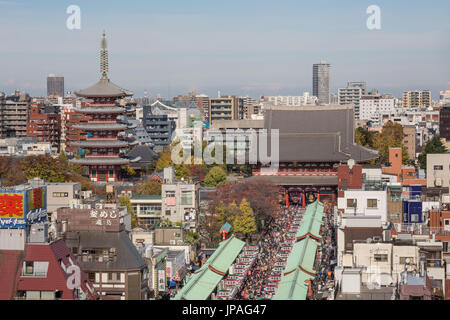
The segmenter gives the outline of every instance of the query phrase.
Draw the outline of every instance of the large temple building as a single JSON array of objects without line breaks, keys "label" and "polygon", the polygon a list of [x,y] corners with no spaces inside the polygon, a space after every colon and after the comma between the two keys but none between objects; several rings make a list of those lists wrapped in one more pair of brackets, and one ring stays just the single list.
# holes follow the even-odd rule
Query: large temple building
[{"label": "large temple building", "polygon": [[88,102],[86,106],[75,110],[77,112],[90,117],[87,122],[74,125],[72,129],[78,129],[87,135],[85,140],[68,142],[72,148],[81,148],[85,150],[84,157],[71,159],[71,163],[83,165],[88,167],[90,180],[96,182],[114,182],[121,181],[121,168],[140,159],[129,159],[126,155],[129,149],[129,146],[137,143],[133,137],[125,134],[125,130],[130,128],[126,121],[126,115],[127,109],[119,105],[119,100],[133,95],[133,92],[125,90],[111,82],[107,75],[108,69],[108,54],[105,34],[103,34],[101,54],[100,62],[101,78],[97,83],[86,89],[81,90],[75,93],[79,97],[85,98]]},{"label": "large temple building", "polygon": [[336,200],[338,185],[338,168],[340,164],[355,163],[368,163],[373,159],[379,158],[377,152],[358,145],[354,142],[354,122],[353,107],[349,105],[338,106],[334,105],[324,106],[268,107],[265,111],[264,129],[268,130],[269,135],[267,148],[269,155],[271,150],[270,135],[273,129],[279,129],[279,170],[268,170],[259,163],[253,171],[251,180],[260,181],[267,181],[283,187],[282,201],[288,204],[300,204],[304,207],[317,200],[322,201],[327,198],[331,201]]}]

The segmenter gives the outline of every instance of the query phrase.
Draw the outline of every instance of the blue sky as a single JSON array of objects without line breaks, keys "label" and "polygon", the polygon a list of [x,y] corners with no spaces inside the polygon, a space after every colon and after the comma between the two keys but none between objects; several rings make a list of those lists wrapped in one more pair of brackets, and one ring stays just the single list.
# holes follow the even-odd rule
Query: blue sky
[{"label": "blue sky", "polygon": [[[10,92],[17,88],[35,95],[45,94],[46,77],[49,73],[62,74],[65,78],[66,88],[74,91],[89,86],[99,79],[98,55],[102,29],[107,31],[110,56],[110,77],[116,84],[134,91],[137,97],[142,96],[145,89],[152,95],[172,96],[192,91],[214,95],[219,88],[223,94],[248,95],[252,96],[282,94],[297,95],[306,91],[311,92],[312,64],[325,60],[332,65],[331,78],[332,91],[345,86],[347,81],[366,81],[368,87],[399,96],[403,90],[430,89],[435,99],[450,81],[450,0],[417,1],[413,0],[346,0],[338,1],[248,0],[208,1],[204,0],[122,1],[92,0],[88,1],[0,0],[0,91]],[[369,31],[366,26],[366,8],[373,3],[381,7],[381,30]],[[66,8],[73,3],[81,8],[81,30],[68,30]]]}]

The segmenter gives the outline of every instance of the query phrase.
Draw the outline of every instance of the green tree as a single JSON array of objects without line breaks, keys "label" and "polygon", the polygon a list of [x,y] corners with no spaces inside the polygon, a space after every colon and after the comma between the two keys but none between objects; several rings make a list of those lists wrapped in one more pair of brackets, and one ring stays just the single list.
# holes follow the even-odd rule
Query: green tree
[{"label": "green tree", "polygon": [[193,245],[199,242],[199,234],[196,232],[191,231],[187,231],[184,236],[184,242],[189,244]]},{"label": "green tree", "polygon": [[161,195],[161,188],[162,186],[160,182],[156,181],[150,181],[148,182],[144,182],[138,185],[137,189],[137,193],[141,195]]},{"label": "green tree", "polygon": [[118,198],[120,205],[126,207],[128,212],[132,214],[131,215],[132,221],[131,220],[132,227],[136,227],[138,225],[137,221],[137,217],[136,214],[133,209],[130,199],[128,195],[123,195],[125,196],[121,196]]},{"label": "green tree", "polygon": [[446,153],[447,151],[444,145],[441,140],[439,135],[435,135],[431,140],[427,142],[421,154],[419,155],[418,160],[420,168],[426,170],[427,166],[427,154],[439,154]]},{"label": "green tree", "polygon": [[177,178],[182,179],[180,178],[189,179],[190,177],[190,170],[184,164],[180,164],[175,166],[175,174]]},{"label": "green tree", "polygon": [[371,131],[370,131],[361,127],[358,127],[355,132],[355,142],[358,144],[368,148],[374,148],[376,133],[377,132]]},{"label": "green tree", "polygon": [[233,226],[234,221],[236,217],[240,215],[241,213],[235,201],[233,201],[228,207],[224,205],[223,201],[217,206],[215,210],[219,226],[219,228],[225,224],[227,222],[231,225]]},{"label": "green tree", "polygon": [[215,187],[226,180],[227,175],[225,170],[219,166],[214,166],[216,167],[211,168],[207,175],[206,176],[204,181],[204,185],[208,187]]},{"label": "green tree", "polygon": [[248,239],[248,236],[254,234],[257,230],[257,228],[254,213],[246,199],[244,198],[241,202],[239,209],[240,209],[241,214],[236,217],[234,221],[234,231],[237,233],[243,234],[246,239]]}]

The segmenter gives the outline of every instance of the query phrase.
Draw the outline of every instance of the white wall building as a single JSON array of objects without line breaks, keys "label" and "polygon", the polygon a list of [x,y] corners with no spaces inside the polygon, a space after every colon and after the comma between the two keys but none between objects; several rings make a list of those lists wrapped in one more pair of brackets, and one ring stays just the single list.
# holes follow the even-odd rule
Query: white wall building
[{"label": "white wall building", "polygon": [[387,222],[387,194],[386,190],[375,191],[369,190],[346,190],[343,197],[338,197],[338,210],[343,210],[344,214],[352,215],[365,216],[377,216],[381,217],[382,224]]}]

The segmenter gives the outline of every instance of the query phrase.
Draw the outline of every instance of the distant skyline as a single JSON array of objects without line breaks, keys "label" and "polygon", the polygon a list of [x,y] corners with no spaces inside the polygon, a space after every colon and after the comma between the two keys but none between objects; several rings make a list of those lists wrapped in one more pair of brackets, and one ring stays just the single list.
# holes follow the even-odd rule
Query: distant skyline
[{"label": "distant skyline", "polygon": [[[331,1],[318,0],[304,3],[297,0],[283,0],[277,1],[257,0],[216,2],[204,0],[132,1],[83,0],[77,1],[54,0],[48,1],[14,0],[1,0],[0,5],[0,92],[11,93],[16,89],[38,96],[46,95],[46,79],[49,74],[63,75],[65,79],[65,90],[77,91],[93,84],[100,78],[99,57],[101,34],[104,29],[108,39],[110,79],[119,86],[134,91],[136,97],[142,97],[146,88],[149,95],[175,96],[193,91],[216,97],[218,89],[223,94],[248,95],[256,98],[261,95],[300,95],[304,92],[312,93],[312,65],[324,60],[331,65],[330,82],[332,94],[351,81],[366,81],[368,91],[376,87],[381,93],[393,93],[398,99],[404,90],[430,89],[435,100],[450,81],[450,24],[448,20],[450,1],[362,0]],[[374,3],[381,7],[381,30],[369,31],[366,26],[366,8]],[[66,8],[73,4],[81,7],[81,30],[68,30]]]}]

